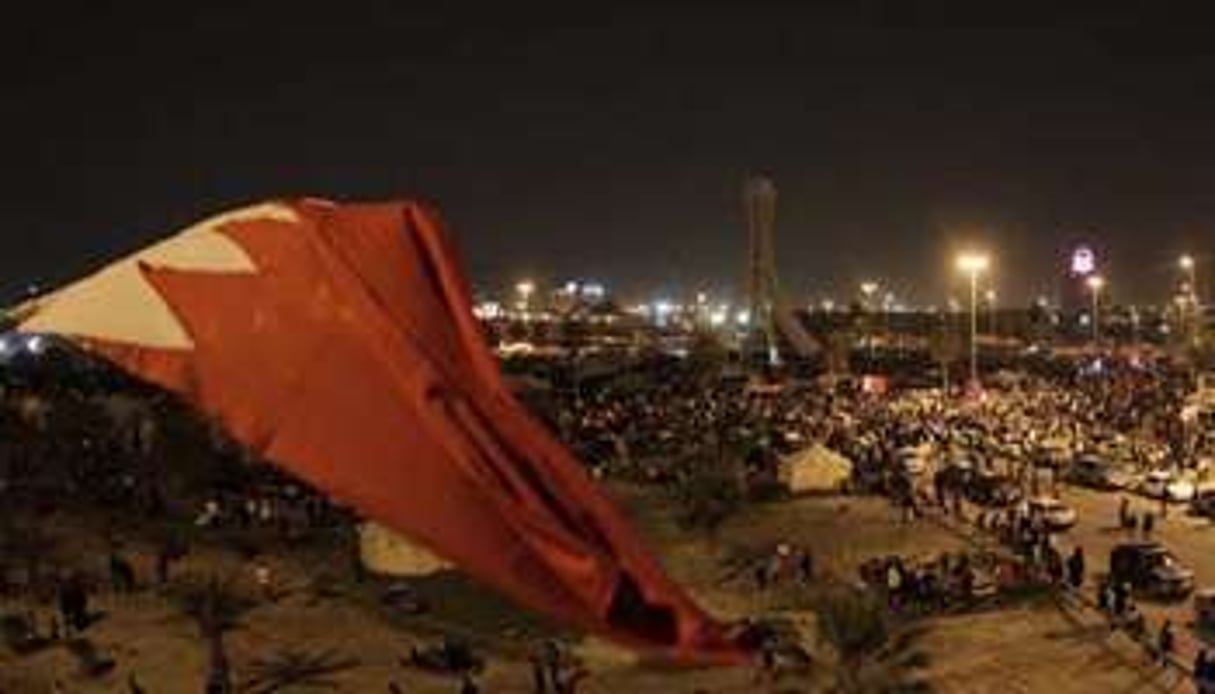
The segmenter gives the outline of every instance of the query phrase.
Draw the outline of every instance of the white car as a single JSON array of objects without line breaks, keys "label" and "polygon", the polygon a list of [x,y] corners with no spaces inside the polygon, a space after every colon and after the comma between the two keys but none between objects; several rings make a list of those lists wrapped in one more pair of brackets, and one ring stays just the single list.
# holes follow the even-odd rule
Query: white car
[{"label": "white car", "polygon": [[1170,501],[1183,502],[1190,502],[1196,494],[1196,485],[1190,480],[1176,475],[1170,471],[1157,469],[1148,472],[1141,483],[1140,489],[1141,493],[1152,498],[1166,498]]},{"label": "white car", "polygon": [[1048,529],[1055,531],[1061,531],[1066,530],[1074,526],[1077,520],[1077,512],[1055,497],[1036,497],[1029,500],[1028,505],[1031,514],[1041,514]]}]

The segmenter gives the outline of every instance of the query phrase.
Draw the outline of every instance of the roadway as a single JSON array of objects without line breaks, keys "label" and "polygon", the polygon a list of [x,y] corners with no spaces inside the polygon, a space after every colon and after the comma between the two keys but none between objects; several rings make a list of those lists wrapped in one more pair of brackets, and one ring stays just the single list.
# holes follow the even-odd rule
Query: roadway
[{"label": "roadway", "polygon": [[[1101,491],[1060,483],[1058,490],[1060,498],[1077,511],[1077,524],[1068,531],[1057,536],[1057,545],[1066,557],[1076,544],[1084,548],[1086,562],[1086,598],[1095,599],[1097,579],[1107,572],[1110,552],[1119,543],[1142,537],[1120,528],[1118,516],[1119,505],[1124,497],[1130,501],[1130,509],[1140,517],[1149,510],[1157,517],[1151,538],[1167,547],[1185,566],[1194,571],[1196,588],[1215,587],[1215,524],[1207,518],[1189,515],[1186,504],[1169,504],[1166,517],[1161,517],[1161,502],[1128,492]],[[1188,664],[1203,640],[1193,629],[1194,615],[1191,598],[1174,602],[1136,601],[1148,621],[1148,629],[1154,639],[1165,618],[1171,619],[1178,637],[1179,657]],[[1215,646],[1207,636],[1207,647]]]}]

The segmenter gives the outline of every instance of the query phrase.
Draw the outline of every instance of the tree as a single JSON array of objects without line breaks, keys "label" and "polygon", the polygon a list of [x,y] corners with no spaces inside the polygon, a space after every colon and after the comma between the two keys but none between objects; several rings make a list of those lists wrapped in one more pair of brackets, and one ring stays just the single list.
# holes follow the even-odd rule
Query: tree
[{"label": "tree", "polygon": [[819,599],[814,609],[818,620],[818,635],[820,644],[827,647],[833,657],[833,665],[830,669],[832,682],[826,690],[842,694],[895,694],[931,691],[931,687],[920,676],[920,672],[928,663],[927,655],[915,647],[924,632],[922,628],[895,625],[888,618],[883,604],[873,597],[850,588],[828,589]]},{"label": "tree", "polygon": [[336,689],[338,685],[329,676],[358,666],[358,659],[341,657],[337,652],[331,649],[315,651],[284,649],[267,658],[255,660],[251,665],[249,679],[242,684],[240,691],[252,694],[270,694],[282,690],[298,688],[325,688]]},{"label": "tree", "polygon": [[239,626],[241,617],[256,605],[255,601],[237,591],[232,581],[222,581],[214,576],[204,582],[195,577],[179,582],[171,593],[171,598],[182,612],[196,623],[209,648],[210,671],[207,691],[231,692],[232,688],[228,663],[223,640],[224,633]]}]

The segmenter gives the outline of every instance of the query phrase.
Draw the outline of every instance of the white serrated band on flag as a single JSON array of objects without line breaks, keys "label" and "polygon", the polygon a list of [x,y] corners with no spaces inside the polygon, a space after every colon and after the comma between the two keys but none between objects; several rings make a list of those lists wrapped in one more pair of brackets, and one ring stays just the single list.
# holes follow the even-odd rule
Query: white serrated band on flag
[{"label": "white serrated band on flag", "polygon": [[165,349],[191,349],[194,343],[167,303],[138,269],[140,262],[151,267],[214,273],[251,273],[257,270],[252,260],[240,246],[216,230],[225,224],[261,220],[299,222],[298,215],[290,206],[276,203],[267,203],[239,209],[210,218],[172,237],[109,265],[89,276],[36,301],[31,314],[17,328],[25,332],[43,332]]}]

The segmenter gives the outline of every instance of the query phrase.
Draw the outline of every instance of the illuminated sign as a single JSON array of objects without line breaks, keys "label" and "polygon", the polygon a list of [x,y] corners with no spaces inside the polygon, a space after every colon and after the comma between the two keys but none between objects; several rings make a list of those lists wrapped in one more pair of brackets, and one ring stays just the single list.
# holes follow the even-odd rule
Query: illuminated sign
[{"label": "illuminated sign", "polygon": [[1092,274],[1096,268],[1096,261],[1094,252],[1086,246],[1080,246],[1072,252],[1070,265],[1072,274],[1080,276],[1086,276]]}]

